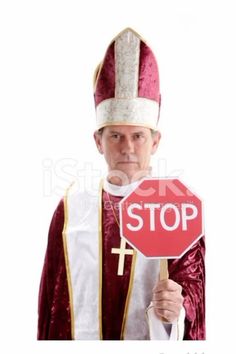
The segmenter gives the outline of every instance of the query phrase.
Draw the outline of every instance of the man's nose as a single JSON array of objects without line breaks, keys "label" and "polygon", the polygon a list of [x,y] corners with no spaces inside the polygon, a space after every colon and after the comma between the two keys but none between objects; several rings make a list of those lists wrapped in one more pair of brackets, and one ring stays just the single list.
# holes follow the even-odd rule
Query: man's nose
[{"label": "man's nose", "polygon": [[128,153],[133,153],[134,151],[134,142],[131,140],[133,139],[125,138],[122,143],[121,148],[121,153],[125,154]]}]

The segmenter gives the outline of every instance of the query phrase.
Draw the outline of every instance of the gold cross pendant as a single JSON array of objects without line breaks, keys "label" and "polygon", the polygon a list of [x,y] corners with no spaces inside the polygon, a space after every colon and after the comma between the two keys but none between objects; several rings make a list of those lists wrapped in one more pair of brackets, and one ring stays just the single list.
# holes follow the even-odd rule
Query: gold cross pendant
[{"label": "gold cross pendant", "polygon": [[131,249],[126,249],[126,243],[125,239],[121,237],[120,242],[120,248],[112,248],[111,253],[114,254],[119,254],[118,269],[117,275],[122,276],[124,273],[124,268],[125,256],[128,255],[133,255],[134,253],[135,252]]}]

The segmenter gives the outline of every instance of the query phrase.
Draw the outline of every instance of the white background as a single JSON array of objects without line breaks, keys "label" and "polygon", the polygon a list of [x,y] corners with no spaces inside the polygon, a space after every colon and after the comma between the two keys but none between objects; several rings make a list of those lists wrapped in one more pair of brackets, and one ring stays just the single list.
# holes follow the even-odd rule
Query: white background
[{"label": "white background", "polygon": [[[7,344],[4,353],[19,349],[30,352],[77,352],[90,348],[97,351],[121,350],[125,344],[128,350],[138,348],[164,354],[175,353],[214,353],[227,352],[226,346],[233,339],[235,324],[235,247],[235,118],[236,65],[235,38],[236,28],[233,1],[153,0],[113,1],[109,0],[91,1],[9,1],[0,2],[0,72],[1,164],[1,257],[0,325],[1,345]],[[82,175],[84,169],[92,168],[92,173],[97,174],[104,165],[94,146],[92,135],[95,128],[95,117],[92,86],[93,70],[102,58],[111,39],[124,28],[132,27],[147,39],[157,57],[160,70],[162,105],[160,127],[162,138],[159,150],[153,161],[154,168],[161,174],[178,175],[204,199],[207,249],[207,342],[166,343],[85,343],[40,343],[36,341],[38,288],[47,240],[47,232],[52,214],[64,190],[77,174]]]}]

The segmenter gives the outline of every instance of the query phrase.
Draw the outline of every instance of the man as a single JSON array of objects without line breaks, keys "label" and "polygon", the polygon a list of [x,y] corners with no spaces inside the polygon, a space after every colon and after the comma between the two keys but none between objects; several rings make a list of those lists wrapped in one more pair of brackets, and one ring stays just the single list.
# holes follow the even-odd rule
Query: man
[{"label": "man", "polygon": [[48,244],[42,276],[39,297],[38,339],[192,339],[205,339],[204,277],[204,238],[199,241],[179,260],[172,260],[168,262],[169,279],[159,281],[160,261],[156,259],[148,259],[134,250],[120,237],[119,226],[118,203],[126,195],[133,190],[142,177],[150,175],[150,157],[156,152],[161,136],[157,129],[160,106],[159,77],[157,64],[154,55],[148,46],[137,33],[130,29],[126,29],[111,42],[104,59],[97,70],[95,78],[95,100],[97,120],[97,131],[93,134],[99,152],[104,155],[108,168],[108,175],[97,190],[80,192],[75,182],[69,189],[65,197],[57,207],[50,226]]}]

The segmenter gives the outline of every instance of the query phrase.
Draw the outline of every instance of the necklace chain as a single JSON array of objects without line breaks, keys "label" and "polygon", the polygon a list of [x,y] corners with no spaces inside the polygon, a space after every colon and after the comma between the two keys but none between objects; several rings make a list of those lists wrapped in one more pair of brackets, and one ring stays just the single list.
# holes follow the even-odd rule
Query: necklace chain
[{"label": "necklace chain", "polygon": [[[111,251],[112,254],[118,254],[119,256],[118,266],[117,275],[119,276],[123,276],[124,274],[125,257],[128,255],[132,255],[132,260],[135,253],[134,249],[126,248],[126,241],[125,239],[121,237],[120,240],[120,247],[118,248],[112,248]],[[118,221],[117,216],[116,214],[109,195],[108,192],[106,192],[108,200],[111,206],[114,217],[115,220],[118,226],[119,228],[120,226],[120,225]]]},{"label": "necklace chain", "polygon": [[108,199],[109,203],[110,203],[113,214],[116,222],[118,226],[119,227],[120,227],[119,220],[118,222],[117,216],[115,212],[114,208],[110,199],[110,197],[107,191],[106,192]]}]

